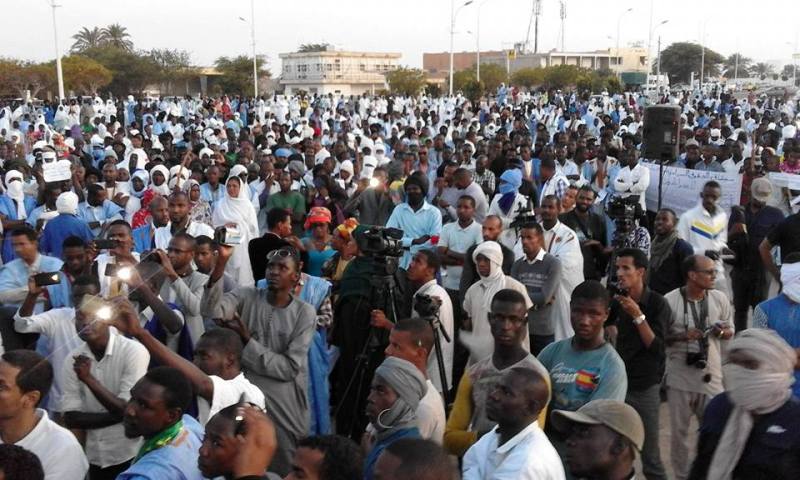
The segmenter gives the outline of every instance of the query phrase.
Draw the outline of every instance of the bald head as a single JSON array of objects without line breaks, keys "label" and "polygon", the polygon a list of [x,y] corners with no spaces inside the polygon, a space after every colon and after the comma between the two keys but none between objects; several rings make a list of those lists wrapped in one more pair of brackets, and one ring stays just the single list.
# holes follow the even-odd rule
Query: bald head
[{"label": "bald head", "polygon": [[499,237],[503,230],[502,221],[499,216],[495,215],[487,215],[482,226],[482,233],[484,241],[496,241]]},{"label": "bald head", "polygon": [[[546,406],[550,398],[550,390],[546,381],[542,375],[537,371],[530,368],[520,367],[515,367],[510,370],[508,374],[514,382],[523,393],[531,408],[531,413],[537,416],[541,410]],[[535,401],[538,407],[532,405]]]}]

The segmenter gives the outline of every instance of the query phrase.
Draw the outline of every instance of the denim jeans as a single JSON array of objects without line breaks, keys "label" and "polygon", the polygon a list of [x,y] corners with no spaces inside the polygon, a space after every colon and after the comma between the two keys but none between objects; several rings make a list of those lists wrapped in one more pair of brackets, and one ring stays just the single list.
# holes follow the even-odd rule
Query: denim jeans
[{"label": "denim jeans", "polygon": [[640,416],[644,425],[645,437],[642,453],[642,463],[644,476],[649,480],[666,480],[667,478],[660,456],[659,439],[659,410],[661,401],[660,396],[660,383],[642,390],[628,390],[625,402],[634,408]]}]

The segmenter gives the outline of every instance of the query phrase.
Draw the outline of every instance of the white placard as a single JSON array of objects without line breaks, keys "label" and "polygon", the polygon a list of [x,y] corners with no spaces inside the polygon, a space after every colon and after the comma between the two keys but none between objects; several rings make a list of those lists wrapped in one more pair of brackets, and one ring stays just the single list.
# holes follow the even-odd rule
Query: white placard
[{"label": "white placard", "polygon": [[72,175],[71,170],[71,163],[65,159],[57,162],[45,163],[43,165],[43,176],[46,183],[70,180]]},{"label": "white placard", "polygon": [[[699,195],[705,183],[712,180],[717,181],[722,187],[721,207],[728,212],[732,206],[740,204],[742,183],[742,175],[737,173],[716,172],[700,171],[677,167],[668,167],[663,167],[662,208],[671,208],[679,215],[697,205],[700,200]],[[658,204],[659,176],[659,165],[650,163],[643,163],[650,171],[650,183],[646,192],[646,202],[648,210],[656,211]]]}]

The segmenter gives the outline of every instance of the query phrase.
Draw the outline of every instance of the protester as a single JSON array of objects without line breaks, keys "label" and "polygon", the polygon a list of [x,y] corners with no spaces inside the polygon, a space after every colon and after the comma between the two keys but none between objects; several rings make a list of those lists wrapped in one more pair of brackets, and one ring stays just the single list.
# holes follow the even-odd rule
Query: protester
[{"label": "protester", "polygon": [[607,253],[606,249],[608,245],[605,218],[599,214],[591,211],[591,207],[595,200],[596,195],[592,188],[584,185],[577,192],[575,208],[568,212],[559,214],[559,221],[571,229],[576,233],[584,259],[583,268],[584,279],[600,280],[604,276],[607,259]]},{"label": "protester", "polygon": [[654,225],[655,236],[650,248],[648,287],[659,294],[664,295],[683,285],[684,274],[683,269],[683,263],[685,259],[693,254],[693,247],[683,239],[679,238],[676,230],[677,216],[673,210],[664,208],[656,214]]},{"label": "protester", "polygon": [[428,189],[427,180],[420,175],[411,175],[404,182],[404,191],[406,195],[406,201],[396,206],[386,223],[386,227],[399,229],[403,231],[402,245],[410,248],[404,252],[400,262],[400,268],[407,269],[413,255],[419,250],[432,247],[431,238],[440,236],[442,225],[442,217],[440,212],[425,200]]},{"label": "protester", "polygon": [[[258,223],[255,210],[247,195],[247,189],[237,177],[232,177],[226,183],[226,195],[217,203],[212,220],[215,228],[224,227],[232,232],[238,232],[240,238],[239,243],[233,246],[233,253],[227,264],[228,272],[240,286],[252,286],[254,282],[254,276],[248,256],[248,247],[250,240],[258,237]],[[208,235],[212,236],[213,232],[209,230]]]},{"label": "protester", "polygon": [[797,455],[800,446],[794,434],[798,429],[793,420],[797,418],[800,405],[798,398],[792,395],[793,372],[798,360],[797,353],[773,331],[755,328],[740,333],[729,345],[727,362],[723,368],[725,391],[712,399],[705,410],[699,432],[697,452],[689,475],[689,479],[762,478],[788,479],[796,477],[800,472]]},{"label": "protester", "polygon": [[637,412],[627,404],[614,400],[600,399],[589,402],[576,411],[554,410],[551,420],[555,428],[566,436],[566,468],[574,478],[581,478],[617,480],[627,480],[635,477],[634,464],[637,451],[641,451],[644,440],[644,428]]},{"label": "protester", "polygon": [[188,195],[182,192],[174,192],[168,198],[169,222],[162,226],[155,229],[153,235],[153,244],[155,248],[165,250],[167,249],[173,236],[183,232],[194,237],[200,235],[213,236],[213,231],[208,224],[192,221],[190,216],[189,201]]},{"label": "protester", "polygon": [[88,242],[94,238],[93,234],[85,220],[78,216],[78,198],[76,194],[72,192],[64,192],[59,195],[55,202],[55,205],[58,215],[52,219],[48,221],[43,230],[39,240],[39,248],[42,253],[56,257],[61,257],[62,249],[62,245],[65,239],[71,236],[76,236]]},{"label": "protester", "polygon": [[701,201],[699,205],[681,215],[677,228],[678,235],[692,246],[695,254],[705,255],[715,261],[717,271],[716,288],[728,292],[722,256],[727,250],[727,241],[728,217],[726,212],[719,207],[719,203],[722,193],[720,184],[712,180],[705,184],[700,195]]}]

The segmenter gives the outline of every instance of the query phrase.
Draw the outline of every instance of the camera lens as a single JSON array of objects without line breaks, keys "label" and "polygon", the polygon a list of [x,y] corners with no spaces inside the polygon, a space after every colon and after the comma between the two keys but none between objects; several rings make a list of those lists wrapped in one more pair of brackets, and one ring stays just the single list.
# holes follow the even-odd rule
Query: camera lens
[{"label": "camera lens", "polygon": [[705,373],[707,374],[703,375],[702,380],[704,383],[710,383],[710,382],[712,378],[710,373]]}]

